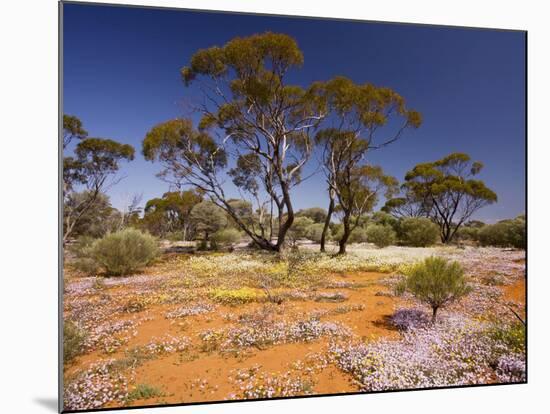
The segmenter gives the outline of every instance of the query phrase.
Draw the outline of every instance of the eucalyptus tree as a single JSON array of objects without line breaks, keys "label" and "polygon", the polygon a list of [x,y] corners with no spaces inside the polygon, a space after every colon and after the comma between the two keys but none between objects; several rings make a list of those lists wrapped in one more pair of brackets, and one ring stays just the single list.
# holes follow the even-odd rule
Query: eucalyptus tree
[{"label": "eucalyptus tree", "polygon": [[81,140],[86,138],[88,135],[88,133],[83,127],[82,121],[78,117],[66,114],[63,114],[63,150],[67,147],[73,139],[77,139]]},{"label": "eucalyptus tree", "polygon": [[148,228],[158,235],[164,236],[166,232],[182,231],[182,239],[186,241],[191,225],[190,214],[194,206],[203,201],[202,195],[193,190],[185,191],[173,191],[164,193],[162,197],[148,200],[144,209],[144,222]]},{"label": "eucalyptus tree", "polygon": [[[295,40],[286,34],[267,33],[241,38],[234,38],[221,47],[215,46],[197,51],[181,72],[185,86],[197,84],[203,99],[196,106],[202,116],[196,130],[189,119],[174,119],[153,127],[143,141],[143,153],[147,160],[159,160],[163,165],[162,178],[178,186],[191,185],[203,191],[211,201],[226,211],[242,230],[261,248],[276,251],[283,249],[286,235],[294,220],[294,209],[290,191],[302,180],[301,173],[312,152],[314,131],[326,114],[325,105],[317,84],[306,87],[287,84],[288,72],[303,65],[303,55]],[[226,179],[231,179],[243,198],[250,200],[261,215],[269,218],[269,224],[260,219],[256,230],[241,219],[228,201]]]},{"label": "eucalyptus tree", "polygon": [[[74,157],[65,157],[63,175],[64,182],[63,237],[63,245],[68,240],[77,224],[95,204],[102,193],[103,193],[118,180],[109,180],[118,172],[120,160],[132,161],[134,157],[134,148],[130,145],[120,143],[111,139],[95,138],[85,138],[77,144]],[[84,190],[85,197],[80,197],[78,203],[74,202],[75,198],[73,194],[79,187]]]},{"label": "eucalyptus tree", "polygon": [[[406,129],[419,127],[422,121],[420,113],[406,107],[404,98],[389,88],[375,86],[369,83],[359,85],[344,77],[338,77],[317,86],[327,105],[327,112],[322,129],[316,133],[316,143],[322,147],[322,163],[328,188],[329,202],[324,229],[321,239],[321,251],[325,251],[325,241],[331,218],[337,206],[343,213],[342,221],[344,229],[343,238],[339,241],[341,253],[345,253],[345,246],[351,232],[357,224],[351,222],[354,215],[358,221],[367,210],[367,206],[372,207],[372,203],[362,195],[366,190],[356,192],[361,182],[367,180],[369,174],[373,174],[372,179],[394,189],[395,181],[383,175],[379,168],[365,166],[366,156],[369,151],[385,147],[398,140]],[[382,128],[385,134],[380,137]]]},{"label": "eucalyptus tree", "polygon": [[343,227],[342,237],[338,240],[339,249],[338,254],[345,254],[347,244],[352,233],[360,224],[367,212],[371,211],[378,201],[380,196],[383,195],[388,198],[395,193],[398,181],[393,177],[385,174],[380,166],[363,165],[352,168],[349,173],[345,171],[337,176],[334,187],[338,204],[338,211],[341,216],[341,220]]},{"label": "eucalyptus tree", "polygon": [[[480,180],[474,178],[482,169],[484,165],[480,162],[473,162],[468,154],[462,153],[452,153],[437,161],[418,164],[406,174],[404,188],[411,202],[424,205],[426,216],[431,218],[439,227],[441,240],[444,243],[449,243],[463,224],[471,218],[474,213],[480,209],[497,201],[497,195]],[[392,207],[395,203],[390,200],[388,210],[392,211]]]}]

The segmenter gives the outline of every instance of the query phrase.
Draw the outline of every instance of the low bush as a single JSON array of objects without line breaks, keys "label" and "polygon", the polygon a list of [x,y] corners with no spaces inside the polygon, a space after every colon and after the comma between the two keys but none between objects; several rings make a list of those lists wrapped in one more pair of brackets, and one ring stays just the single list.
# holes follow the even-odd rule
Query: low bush
[{"label": "low bush", "polygon": [[401,240],[405,246],[420,247],[426,247],[432,245],[436,242],[439,235],[439,227],[427,218],[422,217],[412,218],[413,217],[403,219],[400,224],[400,232]]},{"label": "low bush", "polygon": [[429,305],[432,309],[432,322],[435,322],[438,309],[464,296],[470,292],[471,288],[467,285],[463,270],[460,264],[456,261],[450,262],[443,258],[439,257],[430,257],[412,267],[403,281],[397,286],[396,291],[399,294],[407,291],[414,295],[417,299]]},{"label": "low bush", "polygon": [[87,276],[91,276],[97,274],[101,270],[98,264],[91,256],[91,248],[96,239],[88,236],[82,236],[77,239],[75,243],[71,245],[69,249],[75,258],[71,264],[79,271],[83,273]]},{"label": "low bush", "polygon": [[[324,224],[322,223],[316,223],[307,227],[306,232],[306,238],[316,243],[320,243],[322,234],[324,228]],[[326,230],[328,231],[326,235],[328,241],[329,240],[331,236],[330,228]]]},{"label": "low bush", "polygon": [[382,248],[396,243],[396,234],[392,227],[388,225],[373,224],[367,227],[366,234],[368,242],[373,243],[378,247]]},{"label": "low bush", "polygon": [[101,239],[95,241],[91,247],[90,254],[91,258],[98,264],[105,269],[108,274],[115,275],[123,275],[128,274],[150,263],[159,253],[156,239],[152,236],[135,229],[130,228],[107,235]]},{"label": "low bush", "polygon": [[349,243],[363,243],[368,241],[368,238],[366,230],[364,227],[356,227],[352,232],[348,240]]},{"label": "low bush", "polygon": [[223,229],[218,231],[211,236],[210,244],[213,249],[222,248],[226,248],[231,247],[237,243],[238,243],[241,238],[241,234],[236,229],[229,228]]},{"label": "low bush", "polygon": [[69,320],[63,322],[63,358],[65,363],[69,362],[77,356],[83,353],[83,347],[86,337],[85,332],[76,325],[76,324]]},{"label": "low bush", "polygon": [[492,225],[487,225],[480,229],[478,235],[481,245],[486,246],[506,247],[525,248],[526,246],[526,229],[525,220],[522,218],[517,218],[513,220],[505,220]]}]

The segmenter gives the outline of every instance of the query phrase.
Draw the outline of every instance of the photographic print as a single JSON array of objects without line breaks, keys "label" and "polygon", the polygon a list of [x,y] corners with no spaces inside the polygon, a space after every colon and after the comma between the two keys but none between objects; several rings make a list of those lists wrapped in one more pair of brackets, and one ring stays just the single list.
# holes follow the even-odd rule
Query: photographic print
[{"label": "photographic print", "polygon": [[526,35],[523,31],[424,25],[61,2],[60,176],[61,212],[61,399],[64,412],[106,409],[520,383],[526,383]]}]

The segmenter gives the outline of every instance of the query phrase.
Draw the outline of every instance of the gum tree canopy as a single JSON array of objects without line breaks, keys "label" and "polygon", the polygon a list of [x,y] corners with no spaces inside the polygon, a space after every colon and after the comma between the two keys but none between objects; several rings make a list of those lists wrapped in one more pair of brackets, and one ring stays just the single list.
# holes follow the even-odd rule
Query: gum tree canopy
[{"label": "gum tree canopy", "polygon": [[[392,195],[392,189],[398,185],[393,177],[385,176],[380,168],[366,165],[366,156],[369,151],[385,147],[398,140],[407,128],[418,128],[422,122],[421,114],[405,106],[404,98],[391,89],[367,84],[359,85],[344,77],[337,77],[318,86],[326,102],[328,114],[324,122],[324,127],[316,135],[316,141],[322,148],[322,162],[329,193],[329,204],[323,232],[321,236],[321,251],[325,251],[325,239],[332,215],[336,208],[342,212],[343,235],[339,242],[339,253],[345,253],[347,241],[363,215],[372,208],[380,190],[385,187],[388,196]],[[364,187],[364,182],[370,182]]]},{"label": "gum tree canopy", "polygon": [[387,211],[391,212],[397,209],[401,212],[406,211],[407,204],[413,203],[421,208],[425,215],[431,218],[439,225],[441,241],[446,244],[451,241],[460,227],[477,211],[481,208],[497,201],[497,195],[481,181],[473,178],[482,170],[483,166],[482,162],[472,162],[470,155],[463,153],[453,153],[437,161],[419,164],[406,174],[405,181],[402,187],[407,197],[389,200],[385,207]]},{"label": "gum tree canopy", "polygon": [[[74,228],[90,209],[94,207],[101,194],[110,186],[117,182],[109,180],[119,171],[119,163],[124,160],[131,161],[134,157],[134,148],[130,145],[120,143],[111,139],[97,138],[86,138],[87,134],[82,134],[82,123],[77,118],[71,117],[69,128],[76,126],[76,130],[82,135],[74,151],[74,156],[66,156],[63,160],[63,189],[64,201],[63,218],[64,222],[63,243],[65,244],[73,232]],[[75,192],[78,188],[86,191],[79,197],[75,197]],[[70,129],[63,134],[75,132]]]},{"label": "gum tree canopy", "polygon": [[[300,182],[303,167],[311,155],[313,132],[326,115],[324,101],[316,84],[306,88],[287,84],[286,77],[289,71],[303,64],[303,55],[295,40],[287,35],[269,33],[234,39],[221,47],[216,46],[196,52],[181,73],[184,85],[198,84],[204,99],[196,106],[202,115],[197,130],[188,119],[174,119],[153,127],[143,140],[143,153],[146,159],[160,161],[163,165],[162,178],[176,186],[191,185],[203,191],[217,205],[226,211],[240,228],[261,248],[278,251],[284,247],[285,237],[294,219],[294,210],[291,198],[291,189]],[[242,196],[253,202],[260,218],[253,227],[241,218],[228,200],[224,184],[230,178]]]}]

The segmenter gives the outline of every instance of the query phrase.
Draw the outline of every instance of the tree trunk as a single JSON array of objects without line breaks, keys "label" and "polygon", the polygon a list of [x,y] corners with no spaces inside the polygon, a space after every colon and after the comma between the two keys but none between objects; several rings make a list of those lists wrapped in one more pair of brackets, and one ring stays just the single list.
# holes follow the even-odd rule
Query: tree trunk
[{"label": "tree trunk", "polygon": [[431,323],[434,324],[435,324],[437,311],[438,309],[438,307],[432,307],[432,316]]},{"label": "tree trunk", "polygon": [[326,235],[328,231],[332,214],[334,210],[334,198],[331,193],[330,200],[330,201],[322,233],[320,243],[320,249],[321,253],[326,251],[325,247],[326,241]]},{"label": "tree trunk", "polygon": [[284,249],[285,239],[287,233],[294,221],[294,216],[293,207],[291,202],[290,195],[287,184],[286,183],[281,186],[283,197],[284,203],[286,207],[287,211],[287,218],[284,223],[280,227],[278,233],[278,238],[276,246],[277,251],[281,251]]},{"label": "tree trunk", "polygon": [[339,242],[339,250],[337,254],[342,255],[346,254],[346,246],[349,238],[351,234],[351,229],[349,221],[350,221],[350,217],[349,214],[346,214],[343,219],[344,231],[342,237]]}]

